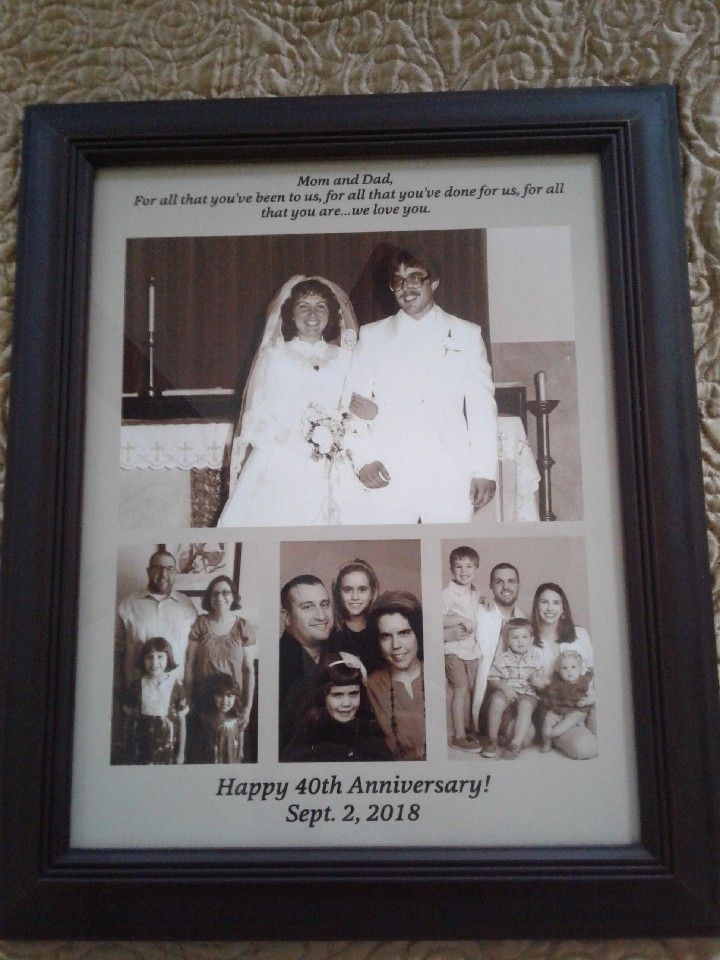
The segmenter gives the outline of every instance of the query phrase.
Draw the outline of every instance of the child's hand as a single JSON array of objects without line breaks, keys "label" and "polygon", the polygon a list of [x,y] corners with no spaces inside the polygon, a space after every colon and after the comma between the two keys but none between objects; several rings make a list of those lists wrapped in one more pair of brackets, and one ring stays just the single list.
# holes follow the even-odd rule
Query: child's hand
[{"label": "child's hand", "polygon": [[480,595],[478,599],[479,601],[479,606],[486,611],[490,611],[491,607],[489,599],[484,595]]},{"label": "child's hand", "polygon": [[509,680],[504,681],[501,689],[508,701],[512,703],[516,702],[519,695],[519,691],[517,685],[517,681]]},{"label": "child's hand", "polygon": [[474,634],[475,628],[475,624],[472,620],[462,617],[464,618],[460,618],[459,623],[464,629],[467,635]]},{"label": "child's hand", "polygon": [[444,627],[444,640],[446,643],[450,643],[466,639],[468,634],[464,627],[459,622],[450,627]]}]

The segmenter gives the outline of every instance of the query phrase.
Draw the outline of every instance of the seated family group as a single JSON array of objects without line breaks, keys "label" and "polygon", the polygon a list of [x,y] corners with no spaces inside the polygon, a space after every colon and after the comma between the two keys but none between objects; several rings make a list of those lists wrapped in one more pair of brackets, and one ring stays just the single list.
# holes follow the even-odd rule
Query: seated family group
[{"label": "seated family group", "polygon": [[479,325],[446,313],[434,300],[441,279],[426,252],[396,249],[387,260],[387,281],[399,308],[395,315],[359,326],[350,300],[336,284],[320,277],[291,277],[269,305],[264,334],[246,385],[230,459],[230,492],[217,526],[283,526],[355,523],[465,522],[494,496],[497,465],[497,415],[491,371]]},{"label": "seated family group", "polygon": [[451,578],[442,595],[446,677],[449,695],[451,746],[458,750],[480,753],[487,758],[514,759],[537,739],[543,753],[553,748],[575,759],[587,759],[598,755],[592,645],[586,630],[574,624],[569,601],[561,585],[549,582],[541,583],[535,591],[530,618],[517,607],[520,585],[519,569],[507,562],[494,565],[489,578],[490,597],[481,596],[473,582],[479,565],[479,554],[470,546],[460,546],[451,551],[449,559]]}]

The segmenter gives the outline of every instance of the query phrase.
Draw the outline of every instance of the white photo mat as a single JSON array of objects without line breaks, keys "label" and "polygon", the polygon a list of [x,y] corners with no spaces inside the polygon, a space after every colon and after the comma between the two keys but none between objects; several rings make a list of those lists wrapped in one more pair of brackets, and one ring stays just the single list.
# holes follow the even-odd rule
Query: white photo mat
[{"label": "white photo mat", "polygon": [[[187,168],[100,171],[95,186],[91,281],[83,519],[70,846],[81,848],[376,846],[547,846],[628,844],[639,839],[639,825],[624,579],[600,173],[595,157],[550,157],[479,161],[470,159]],[[572,304],[562,303],[563,331],[552,336],[520,294],[511,314],[516,340],[575,339],[584,519],[551,523],[394,526],[300,527],[206,530],[159,527],[128,531],[121,523],[118,506],[126,240],[139,237],[216,236],[428,230],[517,230],[518,245],[533,242],[529,230],[561,243]],[[278,763],[276,739],[280,544],[289,541],[384,539],[420,539],[425,642],[427,760],[423,762],[319,765]],[[530,537],[546,543],[553,557],[562,552],[563,538],[584,539],[588,590],[586,601],[597,679],[600,756],[588,761],[530,755],[512,763],[448,758],[440,596],[448,572],[442,566],[443,542],[465,537],[475,543],[486,538],[498,554],[498,541]],[[206,540],[242,541],[241,592],[255,611],[260,664],[258,764],[218,768],[207,766],[153,767],[110,766],[110,724],[118,546]],[[427,214],[264,220],[260,204],[159,206],[159,198],[173,193],[199,196],[289,194],[302,176],[384,175],[389,172],[396,188],[441,190]],[[467,791],[380,796],[347,793],[356,776],[362,780],[485,781],[474,799]],[[249,800],[247,796],[217,796],[220,776],[253,783],[288,784],[283,799]],[[420,819],[370,823],[364,815],[370,802],[420,803]],[[297,795],[296,785],[304,777],[337,776],[343,793],[324,796]],[[289,804],[330,810],[335,819],[313,826],[288,817]],[[476,188],[497,185],[499,194],[468,200],[442,197],[447,187]],[[563,194],[522,195],[525,185],[547,185],[563,182]],[[363,813],[357,824],[341,820],[347,802]],[[519,187],[519,196],[502,196],[502,187]],[[157,198],[153,204],[136,203],[136,197]],[[566,317],[575,323],[569,335]]]}]

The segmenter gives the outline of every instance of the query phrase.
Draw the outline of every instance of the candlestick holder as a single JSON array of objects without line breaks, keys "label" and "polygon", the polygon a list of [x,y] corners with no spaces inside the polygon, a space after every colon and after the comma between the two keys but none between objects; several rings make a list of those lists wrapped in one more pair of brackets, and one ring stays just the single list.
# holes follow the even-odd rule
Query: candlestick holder
[{"label": "candlestick holder", "polygon": [[146,334],[145,343],[146,350],[145,357],[145,370],[141,387],[138,392],[138,396],[145,400],[162,397],[162,388],[157,384],[155,374],[155,342],[154,333],[149,332]]},{"label": "candlestick holder", "polygon": [[539,496],[539,516],[542,521],[555,521],[556,517],[552,510],[551,470],[555,463],[550,453],[549,415],[558,405],[560,401],[556,400],[536,400],[527,401],[527,408],[536,418],[537,453],[536,462],[540,473]]},{"label": "candlestick holder", "polygon": [[150,276],[148,284],[148,304],[146,337],[147,355],[147,366],[145,382],[140,394],[144,399],[153,398],[161,396],[161,390],[156,386],[155,379],[155,277]]}]

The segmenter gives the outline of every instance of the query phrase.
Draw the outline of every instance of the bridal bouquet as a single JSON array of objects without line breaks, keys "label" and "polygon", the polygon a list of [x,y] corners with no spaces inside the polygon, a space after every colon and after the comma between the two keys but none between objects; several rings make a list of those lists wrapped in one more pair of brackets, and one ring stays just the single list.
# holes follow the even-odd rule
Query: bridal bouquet
[{"label": "bridal bouquet", "polygon": [[317,404],[310,403],[301,421],[304,438],[311,446],[311,456],[317,460],[324,460],[331,464],[350,458],[349,451],[345,448],[344,443],[347,428],[346,422],[350,416],[348,412],[329,414],[322,410]]}]

